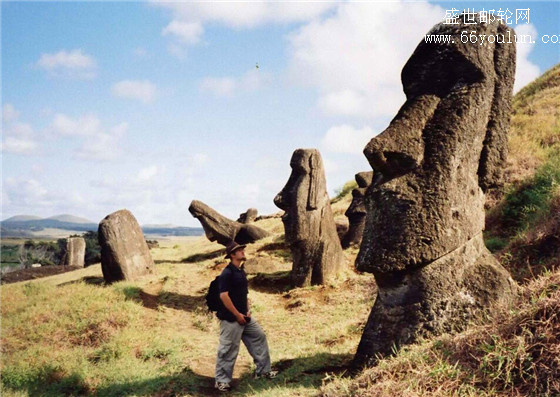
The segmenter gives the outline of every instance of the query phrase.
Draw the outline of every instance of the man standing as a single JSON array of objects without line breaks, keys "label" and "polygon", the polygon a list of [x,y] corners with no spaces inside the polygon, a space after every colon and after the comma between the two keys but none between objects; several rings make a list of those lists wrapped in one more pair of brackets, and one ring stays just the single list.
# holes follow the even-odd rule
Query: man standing
[{"label": "man standing", "polygon": [[232,379],[234,365],[238,354],[241,340],[245,344],[256,365],[255,378],[265,377],[270,379],[276,377],[278,371],[272,371],[270,358],[266,335],[258,323],[251,318],[248,299],[248,284],[245,272],[241,267],[246,258],[244,251],[245,245],[240,245],[233,241],[226,247],[226,258],[230,258],[230,262],[219,277],[219,284],[220,298],[224,305],[224,309],[218,310],[217,315],[220,320],[220,337],[215,374],[215,388],[221,391],[227,391],[231,388],[230,383]]}]

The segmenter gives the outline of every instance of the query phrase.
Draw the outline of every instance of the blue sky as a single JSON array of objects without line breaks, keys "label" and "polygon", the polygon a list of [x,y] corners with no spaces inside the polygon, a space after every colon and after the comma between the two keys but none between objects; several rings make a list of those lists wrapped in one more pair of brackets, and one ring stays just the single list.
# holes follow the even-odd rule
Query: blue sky
[{"label": "blue sky", "polygon": [[45,217],[66,212],[98,221],[115,210],[128,207],[142,224],[164,223],[199,226],[187,211],[190,200],[199,199],[232,219],[251,206],[263,213],[277,212],[272,200],[288,179],[290,154],[299,147],[319,148],[325,163],[328,188],[331,195],[357,172],[370,169],[361,151],[369,139],[383,130],[404,101],[399,72],[421,38],[434,24],[443,20],[447,9],[530,9],[530,24],[520,23],[515,30],[535,35],[535,44],[518,45],[517,89],[560,61],[560,44],[542,43],[542,35],[560,35],[560,2],[401,2],[364,3],[273,3],[31,2],[2,2],[2,219],[21,213]]}]

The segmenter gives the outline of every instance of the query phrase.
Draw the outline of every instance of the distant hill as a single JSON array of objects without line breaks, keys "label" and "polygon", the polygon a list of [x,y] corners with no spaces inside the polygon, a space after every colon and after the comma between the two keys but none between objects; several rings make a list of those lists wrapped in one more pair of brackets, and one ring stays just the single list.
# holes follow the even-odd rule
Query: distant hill
[{"label": "distant hill", "polygon": [[96,222],[83,218],[67,214],[61,214],[63,215],[58,215],[47,218],[47,219],[61,221],[59,222],[72,223],[88,223],[92,224]]},{"label": "distant hill", "polygon": [[18,222],[23,221],[38,220],[43,219],[37,216],[27,215],[16,215],[5,220],[2,222]]},{"label": "distant hill", "polygon": [[[2,237],[41,238],[56,238],[66,235],[81,233],[89,231],[97,231],[99,224],[90,220],[72,215],[66,214],[61,214],[47,218],[43,218],[27,215],[17,215],[0,222],[0,229]],[[142,227],[143,233],[149,235],[172,236],[198,236],[203,234],[203,229],[194,227],[184,227],[173,225],[147,225]]]}]

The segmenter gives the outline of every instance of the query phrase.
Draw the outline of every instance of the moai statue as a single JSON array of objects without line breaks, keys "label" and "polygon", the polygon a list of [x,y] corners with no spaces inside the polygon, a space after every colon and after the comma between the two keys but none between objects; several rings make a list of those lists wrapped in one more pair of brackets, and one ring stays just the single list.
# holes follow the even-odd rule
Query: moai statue
[{"label": "moai statue", "polygon": [[69,237],[66,241],[66,248],[60,265],[66,266],[70,266],[83,268],[85,261],[85,254],[86,244],[84,238],[80,237]]},{"label": "moai statue", "polygon": [[345,213],[349,222],[349,227],[347,232],[342,239],[342,247],[347,248],[351,245],[360,245],[362,238],[365,225],[366,212],[365,197],[367,189],[372,182],[373,172],[369,172],[360,172],[355,175],[355,179],[358,185],[352,192],[353,199],[349,207]]},{"label": "moai statue", "polygon": [[414,342],[420,338],[460,329],[479,312],[498,300],[507,302],[516,295],[517,287],[509,274],[485,247],[482,235],[484,224],[484,191],[500,183],[506,154],[515,68],[515,44],[507,44],[507,33],[514,34],[508,26],[497,23],[477,23],[477,33],[502,38],[482,44],[462,43],[459,35],[470,26],[437,24],[429,34],[452,34],[452,43],[420,43],[404,67],[402,73],[403,88],[407,99],[386,130],[368,143],[364,152],[374,171],[372,186],[368,189],[366,203],[368,214],[362,243],[356,264],[358,270],[373,273],[378,287],[377,298],[366,325],[354,361],[357,366],[376,364],[376,355],[390,354],[393,347]]},{"label": "moai statue", "polygon": [[193,216],[199,220],[205,232],[206,237],[211,241],[216,241],[220,244],[227,246],[233,240],[240,244],[245,244],[252,243],[258,240],[266,237],[270,235],[267,231],[254,225],[237,222],[230,219],[222,215],[207,205],[202,202],[194,199],[189,207],[189,211]]},{"label": "moai statue", "polygon": [[142,231],[138,223],[130,211],[124,209],[115,212],[107,216],[100,222],[98,230],[98,238],[101,249],[101,261],[103,276],[106,282],[111,282],[123,280],[135,280],[144,275],[153,273],[154,269],[154,263]]},{"label": "moai statue", "polygon": [[281,218],[284,224],[286,241],[290,246],[293,258],[292,279],[294,286],[301,287],[313,284],[324,284],[337,275],[343,264],[343,255],[334,220],[326,187],[323,164],[319,151],[314,149],[297,149],[293,154],[290,164],[292,172],[286,185],[274,200],[275,205],[284,210],[286,214]]},{"label": "moai statue", "polygon": [[245,212],[240,214],[238,220],[237,218],[237,222],[245,224],[247,224],[255,222],[255,221],[258,216],[258,210],[255,208],[250,208]]}]

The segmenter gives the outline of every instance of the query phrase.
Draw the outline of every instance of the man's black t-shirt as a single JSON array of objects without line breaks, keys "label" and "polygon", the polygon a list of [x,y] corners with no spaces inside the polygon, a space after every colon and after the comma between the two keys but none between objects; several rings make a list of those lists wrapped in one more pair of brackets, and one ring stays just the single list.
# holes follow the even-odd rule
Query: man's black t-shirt
[{"label": "man's black t-shirt", "polygon": [[[248,284],[246,275],[244,270],[238,268],[230,262],[230,263],[222,272],[219,278],[219,293],[227,292],[233,304],[238,311],[243,314],[247,314],[248,308],[247,295],[248,297]],[[236,320],[235,316],[228,310],[224,308],[223,310],[219,310],[217,313],[218,318],[222,320],[226,320],[234,323]]]}]

